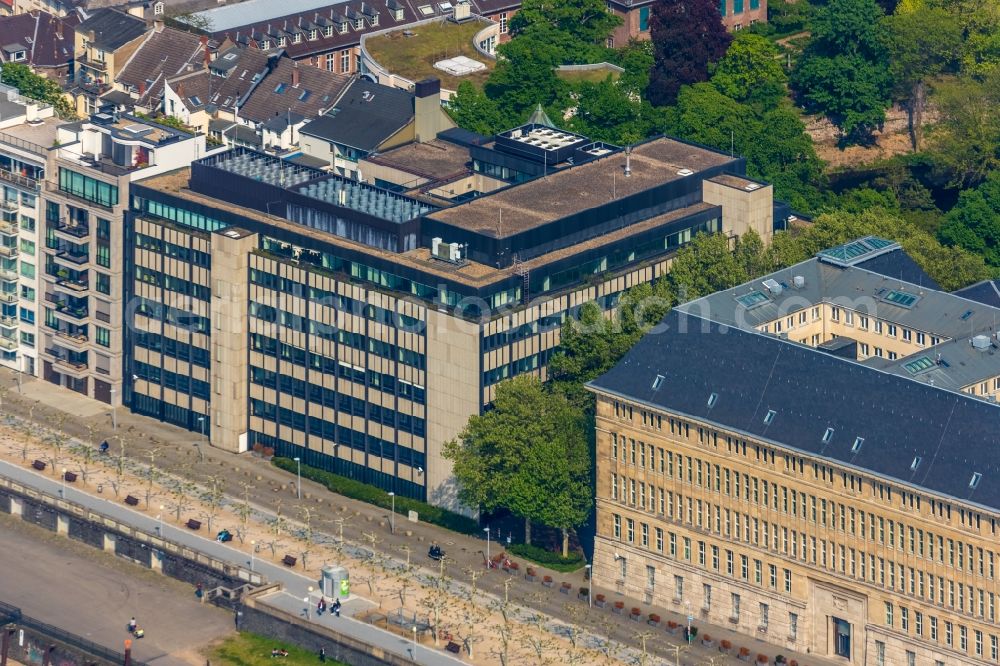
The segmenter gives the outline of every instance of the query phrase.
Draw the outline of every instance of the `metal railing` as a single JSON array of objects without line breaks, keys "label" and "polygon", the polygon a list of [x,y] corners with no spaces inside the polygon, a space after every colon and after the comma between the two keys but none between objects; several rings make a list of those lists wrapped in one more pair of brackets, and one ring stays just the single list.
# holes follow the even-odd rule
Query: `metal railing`
[{"label": "metal railing", "polygon": [[0,142],[5,143],[11,146],[23,149],[42,156],[46,155],[49,149],[39,144],[25,140],[5,132],[0,132]]},{"label": "metal railing", "polygon": [[[7,621],[0,624],[11,623],[38,632],[46,637],[77,649],[92,657],[102,659],[112,663],[122,664],[126,663],[124,654],[93,642],[87,639],[31,617],[23,614],[20,608],[0,601],[0,618]],[[146,663],[131,659],[132,666],[145,666]]]},{"label": "metal railing", "polygon": [[6,169],[0,169],[0,179],[22,188],[31,190],[37,192],[39,189],[39,184],[37,180],[13,172]]}]

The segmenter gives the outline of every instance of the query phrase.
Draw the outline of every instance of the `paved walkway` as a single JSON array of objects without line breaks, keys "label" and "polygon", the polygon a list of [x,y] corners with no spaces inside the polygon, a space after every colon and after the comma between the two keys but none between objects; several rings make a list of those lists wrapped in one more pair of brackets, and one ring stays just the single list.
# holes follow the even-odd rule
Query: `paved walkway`
[{"label": "paved walkway", "polygon": [[[348,543],[365,544],[362,533],[375,533],[378,539],[377,548],[395,558],[402,558],[401,547],[412,548],[414,563],[434,564],[422,558],[431,540],[440,543],[450,559],[449,574],[459,582],[470,583],[469,570],[483,570],[481,552],[487,547],[482,538],[458,534],[426,523],[413,524],[396,515],[396,534],[389,533],[387,510],[337,495],[306,479],[302,480],[303,500],[296,500],[295,477],[249,454],[234,455],[206,446],[199,435],[119,408],[116,413],[119,429],[112,431],[111,409],[93,400],[39,380],[24,378],[20,396],[12,372],[0,369],[0,386],[9,387],[0,411],[26,417],[33,404],[32,420],[38,423],[56,424],[63,413],[63,429],[70,435],[86,440],[92,432],[96,441],[110,438],[116,432],[126,440],[128,455],[140,463],[148,460],[142,452],[161,446],[156,466],[176,474],[186,474],[200,482],[222,470],[233,470],[226,473],[226,493],[239,498],[247,481],[254,486],[253,497],[259,510],[272,514],[279,505],[284,515],[297,515],[298,506],[310,506],[318,516],[312,525],[320,538],[331,539],[342,530],[338,518],[343,519],[343,535]],[[550,589],[519,577],[512,580],[508,594],[520,605],[536,610],[560,621],[580,626],[620,645],[639,647],[638,634],[649,628],[656,637],[646,644],[649,651],[671,665],[697,666],[714,657],[714,664],[743,664],[734,658],[721,657],[717,650],[697,645],[683,648],[678,661],[675,646],[684,642],[680,635],[672,635],[662,628],[656,630],[610,613],[610,602],[621,598],[627,607],[640,606],[644,613],[655,612],[663,618],[683,624],[687,619],[671,609],[646,605],[620,596],[615,590],[596,587],[593,594],[604,593],[609,601],[609,609],[589,608],[573,596],[559,594],[558,585]],[[699,622],[699,633],[712,635],[718,641],[729,639],[735,647],[747,646],[752,654],[782,654],[804,666],[827,666],[836,662],[792,651],[732,631],[728,628]],[[492,570],[477,580],[478,589],[502,597],[506,575]],[[567,575],[536,566],[539,576],[549,574],[556,582],[569,581],[574,589],[587,585],[582,570]],[[146,515],[135,513],[140,519],[150,520]],[[114,453],[118,443],[111,439]]]},{"label": "paved walkway", "polygon": [[25,614],[108,648],[123,652],[128,619],[134,615],[147,635],[141,640],[133,641],[133,659],[158,666],[203,665],[206,659],[198,651],[209,642],[233,632],[232,614],[211,604],[198,605],[189,586],[81,543],[76,542],[0,512],[0,529],[3,545],[0,549],[0,600],[21,608]]}]

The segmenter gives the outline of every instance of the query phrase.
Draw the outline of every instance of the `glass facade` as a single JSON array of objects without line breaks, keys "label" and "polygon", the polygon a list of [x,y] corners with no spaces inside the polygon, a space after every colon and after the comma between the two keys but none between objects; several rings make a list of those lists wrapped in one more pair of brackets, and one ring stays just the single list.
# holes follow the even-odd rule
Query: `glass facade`
[{"label": "glass facade", "polygon": [[119,202],[119,191],[117,186],[106,183],[84,175],[63,167],[59,167],[59,190],[102,206],[110,208],[116,206]]}]

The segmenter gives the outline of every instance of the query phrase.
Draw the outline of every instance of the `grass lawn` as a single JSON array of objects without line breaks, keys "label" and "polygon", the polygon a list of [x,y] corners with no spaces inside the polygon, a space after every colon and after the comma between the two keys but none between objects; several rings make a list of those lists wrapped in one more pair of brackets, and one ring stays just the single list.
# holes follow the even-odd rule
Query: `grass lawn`
[{"label": "grass lawn", "polygon": [[596,69],[592,70],[557,70],[556,73],[559,78],[571,83],[585,82],[594,83],[601,83],[610,75],[613,81],[617,81],[620,77],[620,73],[609,69]]},{"label": "grass lawn", "polygon": [[[269,639],[258,635],[242,632],[211,648],[206,656],[213,663],[229,666],[279,666],[298,666],[320,664],[318,653],[304,650],[291,644]],[[288,650],[288,657],[277,659],[271,657],[271,650],[276,648]],[[334,666],[349,666],[342,662],[336,661],[328,657],[325,663]]]},{"label": "grass lawn", "polygon": [[[480,54],[473,45],[473,36],[486,26],[476,20],[461,25],[445,21],[412,27],[413,36],[405,36],[401,30],[365,40],[366,48],[375,60],[391,73],[416,81],[432,76],[439,78],[444,89],[456,90],[461,81],[470,81],[479,88],[483,85],[494,65],[493,61]],[[455,77],[433,67],[433,63],[459,55],[464,55],[486,65],[488,69],[460,77]]]}]

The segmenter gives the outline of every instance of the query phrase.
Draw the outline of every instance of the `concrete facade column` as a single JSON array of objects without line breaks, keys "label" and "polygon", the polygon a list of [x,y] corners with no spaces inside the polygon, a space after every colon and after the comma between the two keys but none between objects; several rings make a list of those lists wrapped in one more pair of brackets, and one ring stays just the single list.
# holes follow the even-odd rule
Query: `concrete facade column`
[{"label": "concrete facade column", "polygon": [[248,450],[248,402],[249,378],[247,369],[248,347],[248,267],[250,254],[258,245],[257,235],[233,227],[212,235],[211,358],[211,403],[209,431],[211,444],[226,451],[239,453]]}]

